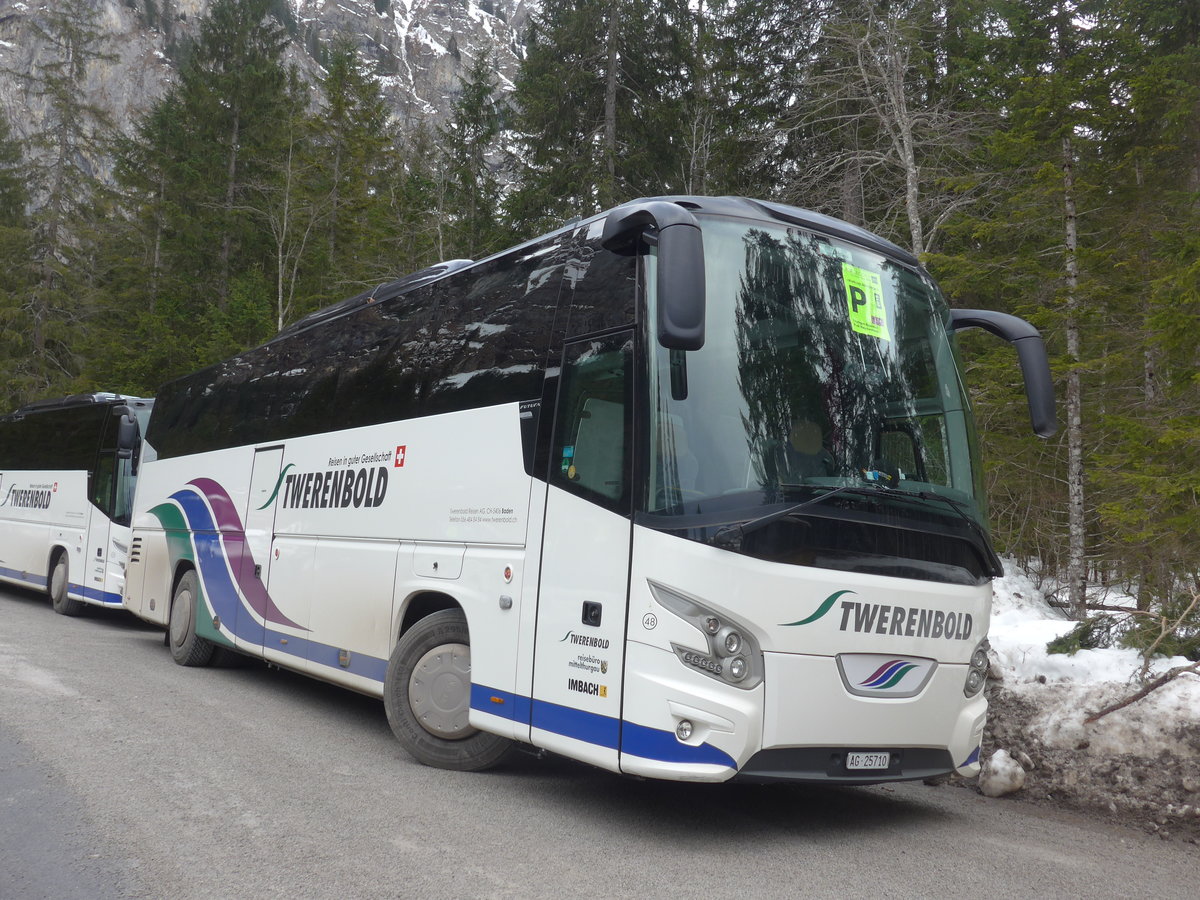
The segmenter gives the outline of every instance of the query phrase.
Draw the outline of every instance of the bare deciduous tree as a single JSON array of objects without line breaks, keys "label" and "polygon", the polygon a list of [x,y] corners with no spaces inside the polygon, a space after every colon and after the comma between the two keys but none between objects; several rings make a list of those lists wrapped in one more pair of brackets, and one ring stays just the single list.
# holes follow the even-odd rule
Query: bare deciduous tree
[{"label": "bare deciduous tree", "polygon": [[918,254],[931,250],[948,218],[986,192],[989,182],[969,165],[971,150],[989,125],[983,114],[956,108],[949,91],[934,94],[940,64],[928,48],[936,43],[937,23],[922,16],[922,8],[859,2],[844,7],[826,23],[809,67],[795,74],[793,113],[784,123],[799,153],[788,181],[788,193],[801,205],[823,208],[857,223],[907,230],[912,251]]}]

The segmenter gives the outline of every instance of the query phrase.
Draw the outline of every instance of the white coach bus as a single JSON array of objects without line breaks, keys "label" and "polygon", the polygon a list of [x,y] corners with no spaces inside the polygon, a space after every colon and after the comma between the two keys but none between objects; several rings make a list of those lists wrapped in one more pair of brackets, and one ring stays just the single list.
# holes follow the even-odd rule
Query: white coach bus
[{"label": "white coach bus", "polygon": [[126,606],[166,628],[175,661],[200,666],[225,647],[381,698],[396,737],[420,762],[452,769],[485,769],[522,743],[621,772],[668,779],[867,783],[979,771],[991,581],[1001,570],[987,534],[976,442],[952,333],[980,325],[1017,344],[1036,432],[1054,432],[1053,394],[1040,336],[1021,319],[983,311],[951,311],[914,256],[866,231],[802,209],[736,198],[663,198],[630,203],[481,261],[446,263],[311,315],[260,347],[162,388],[147,437],[159,453],[140,473]]},{"label": "white coach bus", "polygon": [[106,393],[92,393],[33,403],[0,418],[0,581],[46,589],[55,612],[77,616],[86,604],[121,608],[136,471],[143,448],[141,436],[151,413],[152,401]]}]

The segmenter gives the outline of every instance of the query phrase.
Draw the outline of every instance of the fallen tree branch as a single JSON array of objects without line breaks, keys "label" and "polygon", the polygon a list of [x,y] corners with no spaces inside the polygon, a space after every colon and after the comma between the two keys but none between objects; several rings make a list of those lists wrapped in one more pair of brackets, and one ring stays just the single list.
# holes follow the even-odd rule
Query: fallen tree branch
[{"label": "fallen tree branch", "polygon": [[1200,674],[1200,660],[1189,665],[1176,667],[1164,673],[1138,691],[1123,700],[1090,714],[1083,720],[1083,724],[1090,724],[1111,713],[1128,706],[1142,699],[1149,694],[1184,674]]},{"label": "fallen tree branch", "polygon": [[[1158,614],[1150,611],[1127,606],[1110,605],[1101,603],[1088,603],[1085,608],[1089,611],[1097,611],[1119,613],[1124,613],[1132,615],[1151,616],[1158,618]],[[1051,607],[1064,610],[1072,608],[1069,601],[1052,599],[1047,601]]]}]

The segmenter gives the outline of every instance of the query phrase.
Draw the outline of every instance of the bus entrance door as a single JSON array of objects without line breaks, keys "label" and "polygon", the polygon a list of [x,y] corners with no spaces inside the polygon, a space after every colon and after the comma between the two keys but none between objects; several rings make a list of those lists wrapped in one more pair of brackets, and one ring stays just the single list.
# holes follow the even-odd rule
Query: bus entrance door
[{"label": "bus entrance door", "polygon": [[632,331],[576,342],[566,345],[559,390],[547,496],[538,604],[531,713],[532,743],[618,772],[623,670],[631,533],[630,504]]},{"label": "bus entrance door", "polygon": [[237,608],[238,621],[235,630],[238,646],[261,656],[277,642],[271,639],[271,602],[268,590],[271,568],[277,499],[284,448],[276,446],[260,449],[255,452],[249,491],[243,517],[244,533],[238,581],[242,596]]},{"label": "bus entrance door", "polygon": [[93,506],[89,508],[88,543],[88,554],[85,570],[80,573],[80,584],[78,590],[81,596],[104,603],[119,602],[119,595],[109,591],[108,566],[108,554],[111,523],[107,515]]}]

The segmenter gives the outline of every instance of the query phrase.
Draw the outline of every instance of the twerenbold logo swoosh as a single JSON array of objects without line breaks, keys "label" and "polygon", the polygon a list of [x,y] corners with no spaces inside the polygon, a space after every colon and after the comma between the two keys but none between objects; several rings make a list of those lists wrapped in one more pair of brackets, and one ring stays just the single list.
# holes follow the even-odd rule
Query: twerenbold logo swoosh
[{"label": "twerenbold logo swoosh", "polygon": [[896,686],[909,672],[917,668],[916,664],[903,660],[892,660],[882,666],[874,673],[858,685],[873,690],[884,691]]},{"label": "twerenbold logo swoosh", "polygon": [[295,464],[290,463],[283,468],[279,475],[279,477],[269,498],[263,505],[258,508],[260,510],[264,509],[271,505],[275,500],[282,484],[289,469],[293,468]]},{"label": "twerenbold logo swoosh", "polygon": [[853,594],[856,592],[849,590],[842,590],[829,595],[812,615],[804,619],[790,623],[780,623],[781,627],[786,627],[801,626],[809,624],[818,620],[827,614],[841,596],[848,594]]}]

